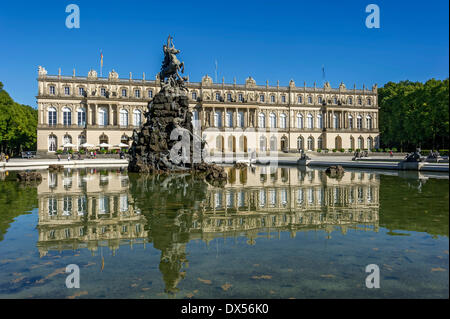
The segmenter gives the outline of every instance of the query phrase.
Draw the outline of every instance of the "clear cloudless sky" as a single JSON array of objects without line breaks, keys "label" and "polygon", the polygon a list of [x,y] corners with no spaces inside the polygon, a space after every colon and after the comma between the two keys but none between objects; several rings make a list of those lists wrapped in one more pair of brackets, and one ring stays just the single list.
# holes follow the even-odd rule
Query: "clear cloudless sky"
[{"label": "clear cloudless sky", "polygon": [[[322,64],[325,68],[325,77],[334,88],[342,81],[349,87],[366,85],[370,87],[376,82],[380,87],[389,81],[425,81],[431,78],[446,79],[449,73],[449,4],[447,0],[409,0],[281,1],[248,1],[244,0],[210,1],[140,1],[130,0],[112,1],[63,0],[43,1],[2,1],[0,7],[0,80],[14,99],[20,103],[36,106],[38,65],[45,67],[49,74],[57,74],[60,67],[63,75],[71,75],[75,67],[77,75],[86,76],[91,68],[100,69],[100,49],[104,54],[103,76],[114,68],[125,79],[131,71],[134,78],[141,78],[144,71],[147,79],[154,79],[160,68],[163,56],[162,46],[169,34],[173,35],[175,46],[181,50],[180,59],[185,62],[185,70],[191,81],[200,81],[203,75],[208,74],[214,79],[216,59],[218,63],[218,79],[232,84],[234,76],[239,84],[251,75],[261,86],[268,80],[270,85],[288,85],[290,79],[294,79],[297,86],[303,86],[304,80],[308,86],[323,85]],[[380,29],[368,29],[365,25],[367,4],[376,3],[380,9]],[[80,29],[66,29],[66,6],[73,3],[80,7]]]}]

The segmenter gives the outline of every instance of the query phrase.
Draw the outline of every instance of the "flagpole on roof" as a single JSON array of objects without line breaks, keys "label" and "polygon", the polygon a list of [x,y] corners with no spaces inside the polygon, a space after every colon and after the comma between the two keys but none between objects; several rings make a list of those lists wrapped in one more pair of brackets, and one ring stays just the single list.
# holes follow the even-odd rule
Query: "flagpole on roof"
[{"label": "flagpole on roof", "polygon": [[102,51],[101,49],[101,54],[100,58],[101,56],[100,63],[100,77],[102,77],[103,60],[103,56]]}]

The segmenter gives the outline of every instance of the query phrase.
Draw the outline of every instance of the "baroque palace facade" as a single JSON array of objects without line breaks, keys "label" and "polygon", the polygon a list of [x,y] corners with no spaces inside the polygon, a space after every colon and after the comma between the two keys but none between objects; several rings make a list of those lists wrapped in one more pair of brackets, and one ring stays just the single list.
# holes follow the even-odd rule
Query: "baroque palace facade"
[{"label": "baroque palace facade", "polygon": [[[196,128],[200,129],[212,152],[238,153],[275,151],[296,152],[301,149],[314,152],[319,149],[372,149],[379,146],[377,84],[370,89],[348,89],[342,82],[338,88],[331,88],[328,82],[322,87],[298,87],[292,79],[287,87],[263,85],[258,85],[250,76],[243,85],[238,84],[214,83],[207,74],[200,83],[187,82],[188,94]],[[39,154],[50,154],[69,147],[76,151],[85,142],[92,147],[119,148],[131,144],[132,131],[143,124],[148,103],[160,89],[159,79],[153,80],[137,79],[133,79],[131,73],[128,79],[121,79],[113,69],[107,77],[98,77],[96,70],[91,70],[86,77],[76,76],[74,71],[72,76],[48,75],[44,68],[39,67],[38,78],[38,123],[37,142]]]}]

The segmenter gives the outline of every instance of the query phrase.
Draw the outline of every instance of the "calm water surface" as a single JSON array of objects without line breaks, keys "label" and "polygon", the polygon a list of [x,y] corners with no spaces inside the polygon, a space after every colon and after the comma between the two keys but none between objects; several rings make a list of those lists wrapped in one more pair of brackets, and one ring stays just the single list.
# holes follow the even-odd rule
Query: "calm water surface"
[{"label": "calm water surface", "polygon": [[[243,170],[228,169],[229,181],[223,188],[214,187],[189,176],[155,177],[137,175],[115,170],[68,170],[58,173],[43,172],[44,180],[38,185],[23,185],[13,180],[14,173],[0,175],[0,298],[404,298],[449,298],[449,175],[391,172],[349,171],[339,180],[327,177],[322,170],[287,168],[256,167]],[[80,267],[81,289],[67,289],[65,267],[73,263]],[[380,270],[380,289],[367,289],[365,266],[376,263]]]}]

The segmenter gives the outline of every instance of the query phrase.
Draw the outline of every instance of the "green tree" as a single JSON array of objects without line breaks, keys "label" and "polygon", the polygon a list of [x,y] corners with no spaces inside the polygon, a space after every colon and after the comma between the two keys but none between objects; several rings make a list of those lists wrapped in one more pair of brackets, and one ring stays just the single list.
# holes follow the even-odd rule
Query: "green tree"
[{"label": "green tree", "polygon": [[438,149],[447,149],[449,144],[449,80],[439,80],[431,79],[425,83],[406,81],[402,81],[398,83],[388,82],[384,87],[379,89],[380,135],[382,146],[389,147],[397,147],[403,150],[411,150],[416,147]]},{"label": "green tree", "polygon": [[37,110],[29,106],[16,103],[3,88],[3,83],[0,82],[0,151],[11,155],[12,156],[18,154],[23,150],[32,150],[36,149],[37,119]]}]

